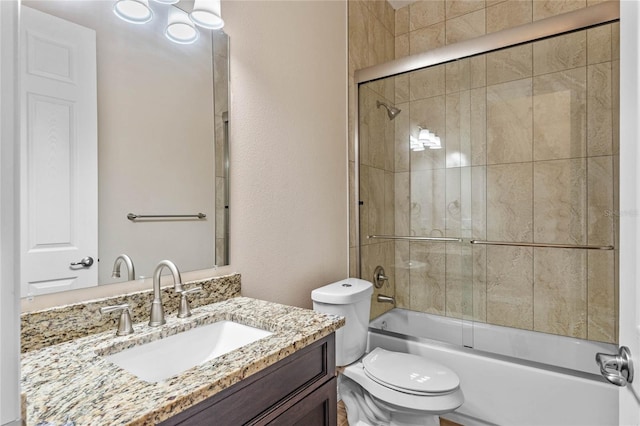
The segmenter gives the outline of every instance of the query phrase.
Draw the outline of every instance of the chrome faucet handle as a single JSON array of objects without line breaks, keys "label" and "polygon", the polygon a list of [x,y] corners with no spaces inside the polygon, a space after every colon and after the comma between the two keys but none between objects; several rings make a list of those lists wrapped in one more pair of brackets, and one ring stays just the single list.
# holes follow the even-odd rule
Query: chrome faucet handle
[{"label": "chrome faucet handle", "polygon": [[385,272],[383,267],[381,266],[377,266],[374,271],[373,281],[375,288],[381,288],[385,284],[383,283],[389,280],[389,279]]},{"label": "chrome faucet handle", "polygon": [[191,289],[179,291],[177,292],[181,294],[180,308],[179,309],[178,318],[186,318],[192,315],[191,314],[190,307],[186,296],[189,294],[198,293],[202,291],[202,287],[196,287]]},{"label": "chrome faucet handle", "polygon": [[130,314],[130,308],[129,304],[125,303],[120,305],[114,305],[100,308],[101,315],[102,314],[108,313],[116,311],[120,311],[120,317],[118,323],[118,328],[116,334],[118,336],[122,336],[132,334],[133,332],[132,322]]}]

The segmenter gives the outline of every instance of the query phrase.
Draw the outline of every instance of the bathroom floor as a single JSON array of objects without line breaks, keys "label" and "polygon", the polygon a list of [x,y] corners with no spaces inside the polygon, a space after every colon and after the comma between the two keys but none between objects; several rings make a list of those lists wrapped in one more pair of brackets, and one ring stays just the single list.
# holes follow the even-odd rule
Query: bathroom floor
[{"label": "bathroom floor", "polygon": [[348,423],[346,411],[344,404],[342,400],[338,401],[338,417],[337,426],[346,426],[350,425]]},{"label": "bathroom floor", "polygon": [[[347,418],[346,410],[343,402],[340,400],[338,403],[338,417],[337,426],[349,426]],[[440,419],[440,426],[464,426],[457,423],[441,418]]]}]

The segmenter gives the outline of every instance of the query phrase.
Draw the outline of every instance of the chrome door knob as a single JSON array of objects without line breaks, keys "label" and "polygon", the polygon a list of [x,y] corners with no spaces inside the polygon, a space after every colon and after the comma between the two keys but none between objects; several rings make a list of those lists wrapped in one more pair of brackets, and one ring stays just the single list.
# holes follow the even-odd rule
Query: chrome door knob
[{"label": "chrome door knob", "polygon": [[73,266],[81,266],[85,268],[91,267],[93,265],[94,261],[92,257],[88,256],[83,258],[78,262],[71,262],[70,265]]}]

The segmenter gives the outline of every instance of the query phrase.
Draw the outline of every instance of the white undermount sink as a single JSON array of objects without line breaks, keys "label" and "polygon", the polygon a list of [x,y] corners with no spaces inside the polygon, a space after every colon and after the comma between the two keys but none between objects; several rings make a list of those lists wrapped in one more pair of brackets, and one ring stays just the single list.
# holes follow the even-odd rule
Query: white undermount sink
[{"label": "white undermount sink", "polygon": [[202,326],[161,339],[127,349],[112,355],[103,356],[105,359],[144,380],[151,383],[163,381],[182,372],[239,348],[273,334],[268,331],[230,321],[220,321],[212,324]]}]

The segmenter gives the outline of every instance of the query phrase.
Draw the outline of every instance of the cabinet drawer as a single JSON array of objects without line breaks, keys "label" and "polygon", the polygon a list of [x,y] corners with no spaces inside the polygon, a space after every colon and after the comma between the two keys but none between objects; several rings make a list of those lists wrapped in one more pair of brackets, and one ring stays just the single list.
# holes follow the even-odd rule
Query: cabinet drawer
[{"label": "cabinet drawer", "polygon": [[271,422],[268,423],[269,426],[334,426],[337,424],[337,380],[335,377],[308,396],[294,405]]},{"label": "cabinet drawer", "polygon": [[333,334],[287,357],[279,362],[183,412],[165,421],[162,425],[223,425],[235,426],[251,423],[272,413],[277,411],[286,405],[293,404],[297,398],[301,398],[333,377],[335,373],[335,350]]}]

